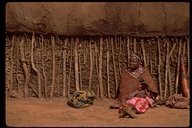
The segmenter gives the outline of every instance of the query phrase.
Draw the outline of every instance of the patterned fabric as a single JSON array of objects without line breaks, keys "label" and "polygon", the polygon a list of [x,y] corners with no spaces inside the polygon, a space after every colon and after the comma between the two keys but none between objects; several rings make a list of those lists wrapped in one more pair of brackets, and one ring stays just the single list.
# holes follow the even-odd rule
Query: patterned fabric
[{"label": "patterned fabric", "polygon": [[87,107],[91,105],[93,105],[94,99],[95,99],[95,95],[93,91],[88,89],[84,91],[77,91],[73,93],[73,94],[68,101],[67,104],[72,107],[79,108]]},{"label": "patterned fabric", "polygon": [[[154,101],[154,100],[148,97],[145,98],[135,97],[133,98],[132,98],[126,101],[125,104],[126,105],[130,106],[134,106],[134,109],[139,113],[144,113],[145,112],[153,105]],[[122,106],[119,108],[119,112],[121,112],[123,107]]]}]

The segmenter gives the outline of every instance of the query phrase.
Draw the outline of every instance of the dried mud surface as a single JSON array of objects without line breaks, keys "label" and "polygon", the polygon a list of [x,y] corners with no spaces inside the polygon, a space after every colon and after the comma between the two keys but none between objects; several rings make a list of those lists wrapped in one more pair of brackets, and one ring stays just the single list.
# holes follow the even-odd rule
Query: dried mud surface
[{"label": "dried mud surface", "polygon": [[105,99],[101,100],[95,100],[93,105],[89,107],[85,108],[78,109],[67,106],[67,99],[57,98],[53,98],[52,100],[48,100],[35,98],[19,99],[14,98],[10,98],[5,100],[5,111],[6,125],[16,127],[51,127],[82,127],[80,126],[87,127],[127,127],[183,127],[190,126],[190,119],[189,115],[190,109],[181,109],[169,108],[163,105],[155,108],[150,108],[146,113],[138,115],[138,119],[127,118],[129,117],[123,118],[118,118],[118,109],[109,109],[110,105],[114,104],[114,100]]}]

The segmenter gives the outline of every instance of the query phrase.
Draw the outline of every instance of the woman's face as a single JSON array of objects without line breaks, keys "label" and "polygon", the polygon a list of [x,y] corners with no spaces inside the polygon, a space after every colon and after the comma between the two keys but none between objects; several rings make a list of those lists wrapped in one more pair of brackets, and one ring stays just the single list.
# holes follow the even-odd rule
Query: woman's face
[{"label": "woman's face", "polygon": [[134,56],[130,58],[130,67],[131,69],[135,69],[139,68],[140,62],[140,60],[136,57]]}]

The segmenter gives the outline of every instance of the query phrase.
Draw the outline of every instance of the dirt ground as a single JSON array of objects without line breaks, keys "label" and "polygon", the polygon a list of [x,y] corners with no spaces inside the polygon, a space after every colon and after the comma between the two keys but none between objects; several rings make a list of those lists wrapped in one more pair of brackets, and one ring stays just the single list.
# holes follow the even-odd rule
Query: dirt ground
[{"label": "dirt ground", "polygon": [[123,118],[118,118],[118,109],[109,109],[110,105],[114,104],[114,100],[105,99],[101,100],[95,100],[92,106],[86,108],[82,108],[78,109],[67,106],[67,99],[57,98],[53,98],[52,100],[48,100],[35,98],[20,99],[13,98],[5,100],[6,104],[5,105],[6,113],[5,111],[6,124],[7,126],[22,127],[79,127],[83,126],[84,127],[186,127],[190,126],[190,109],[181,109],[169,108],[163,105],[155,108],[150,108],[146,113],[138,115],[138,119],[127,118],[129,117]]}]

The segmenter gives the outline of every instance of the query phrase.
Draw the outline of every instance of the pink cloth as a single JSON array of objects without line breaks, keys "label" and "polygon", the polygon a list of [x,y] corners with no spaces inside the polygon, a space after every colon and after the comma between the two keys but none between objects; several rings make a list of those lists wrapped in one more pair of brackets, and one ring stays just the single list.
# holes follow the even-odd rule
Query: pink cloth
[{"label": "pink cloth", "polygon": [[[146,96],[146,98],[136,97],[134,97],[130,99],[125,102],[126,103],[124,104],[129,106],[130,105],[134,106],[137,112],[140,113],[144,113],[145,112],[153,105],[154,101],[154,100]],[[122,105],[119,109],[119,112],[122,111],[122,107],[123,109]]]}]

